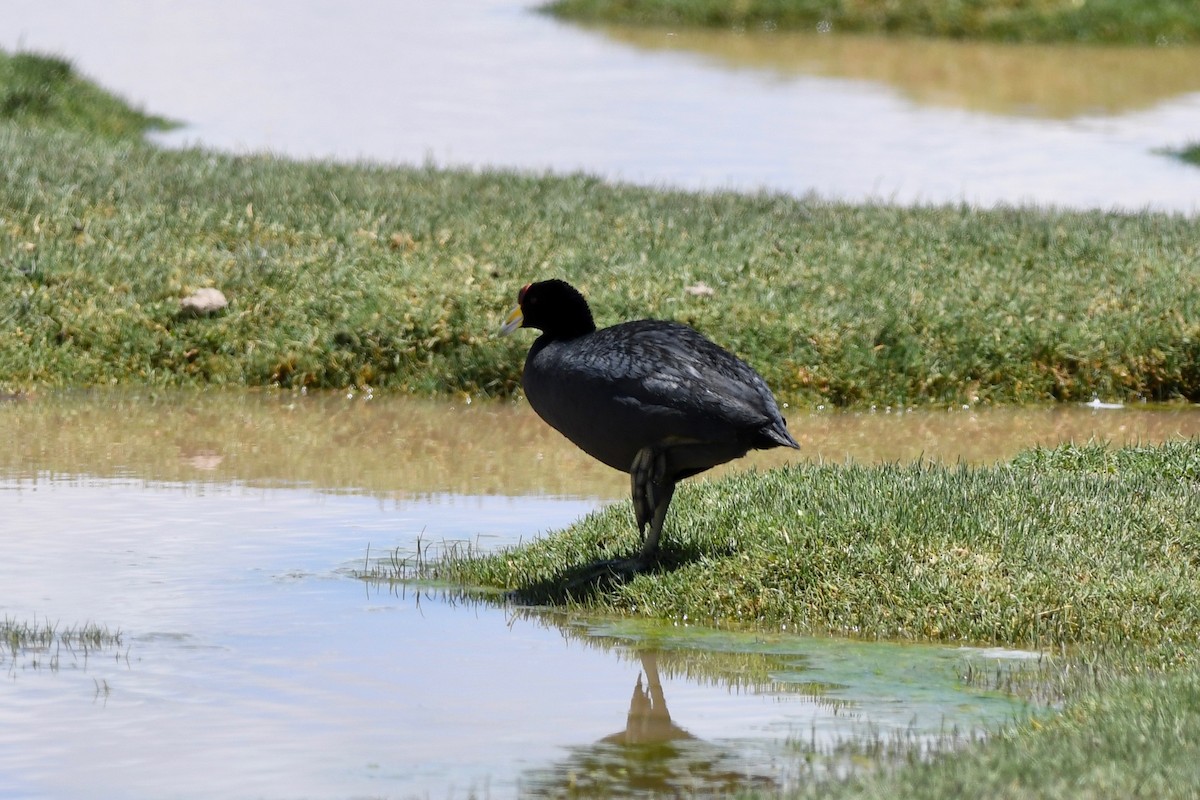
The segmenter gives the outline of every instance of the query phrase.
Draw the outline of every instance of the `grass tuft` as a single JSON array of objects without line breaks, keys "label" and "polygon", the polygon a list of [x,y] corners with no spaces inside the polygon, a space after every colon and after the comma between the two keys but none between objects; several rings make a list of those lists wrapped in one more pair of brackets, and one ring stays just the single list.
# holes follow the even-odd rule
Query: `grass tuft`
[{"label": "grass tuft", "polygon": [[[128,650],[120,650],[123,640],[122,633],[94,623],[63,627],[48,621],[22,621],[5,617],[0,623],[0,666],[6,668],[11,678],[20,670],[59,672],[63,667],[85,669],[92,655],[110,652],[117,661],[123,660],[128,664]],[[106,694],[108,689],[105,681],[103,690]],[[102,691],[98,682],[97,691]]]},{"label": "grass tuft", "polygon": [[120,631],[111,631],[106,626],[90,623],[62,628],[57,624],[46,621],[38,622],[19,621],[5,617],[0,623],[0,640],[11,649],[24,648],[44,648],[59,643],[63,644],[98,647],[105,646],[119,646],[122,642],[122,635]]},{"label": "grass tuft", "polygon": [[132,108],[122,100],[78,75],[71,63],[63,58],[24,52],[10,55],[0,50],[0,121],[9,121],[30,127],[87,131],[104,137],[119,139],[138,136],[149,130],[171,127],[171,123],[163,118],[146,114]]}]

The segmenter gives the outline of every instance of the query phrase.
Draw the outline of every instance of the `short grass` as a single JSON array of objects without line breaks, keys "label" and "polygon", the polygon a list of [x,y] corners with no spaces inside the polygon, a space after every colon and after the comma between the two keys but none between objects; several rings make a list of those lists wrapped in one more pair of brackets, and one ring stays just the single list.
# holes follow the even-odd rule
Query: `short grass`
[{"label": "short grass", "polygon": [[591,22],[745,28],[869,32],[1017,42],[1071,42],[1168,45],[1200,43],[1200,6],[1190,0],[1089,0],[1075,3],[1062,0],[913,0],[898,2],[890,0],[695,0],[553,0],[545,10],[560,17]]},{"label": "short grass", "polygon": [[[167,152],[139,142],[6,122],[0,127],[0,389],[101,385],[343,387],[357,385],[427,395],[512,396],[532,334],[500,339],[493,335],[521,284],[544,277],[563,276],[586,292],[601,325],[650,315],[689,323],[756,366],[784,402],[845,406],[1116,400],[1198,400],[1200,388],[1200,226],[1182,216],[1008,208],[854,206],[811,198],[663,191],[607,184],[595,178],[300,162],[195,151]],[[231,305],[217,317],[194,319],[179,315],[179,299],[205,285],[222,289]]]},{"label": "short grass", "polygon": [[617,503],[587,517],[566,531],[480,559],[447,559],[442,577],[512,590],[529,602],[576,602],[589,609],[718,624],[741,623],[806,632],[1068,650],[1145,649],[1145,663],[1166,666],[1193,662],[1200,651],[1200,441],[1180,442],[1150,447],[1115,449],[1094,445],[1031,451],[1008,464],[984,468],[922,464],[872,466],[804,465],[682,485],[664,529],[667,568],[597,592],[564,589],[586,564],[633,553],[638,543],[628,502]]},{"label": "short grass", "polygon": [[120,631],[112,631],[105,626],[90,622],[79,625],[65,626],[45,620],[40,621],[19,620],[6,617],[0,621],[0,642],[12,650],[27,648],[39,648],[43,649],[60,644],[98,647],[122,644],[122,636]]}]

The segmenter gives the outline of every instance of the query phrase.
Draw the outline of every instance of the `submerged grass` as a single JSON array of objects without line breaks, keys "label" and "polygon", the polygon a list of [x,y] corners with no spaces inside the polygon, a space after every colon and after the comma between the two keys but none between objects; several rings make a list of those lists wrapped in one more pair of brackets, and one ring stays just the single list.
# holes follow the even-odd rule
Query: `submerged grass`
[{"label": "submerged grass", "polygon": [[871,32],[1022,42],[1073,42],[1164,45],[1200,43],[1200,8],[1190,0],[1090,0],[1081,3],[1058,0],[906,0],[743,0],[737,3],[726,0],[553,0],[545,9],[560,17],[593,22],[720,27]]},{"label": "submerged grass", "polygon": [[842,782],[819,782],[797,792],[797,796],[829,798],[918,798],[925,799],[973,797],[1002,798],[1191,798],[1200,794],[1200,771],[1194,767],[1200,757],[1200,673],[1190,669],[1168,675],[1129,675],[1113,679],[1101,690],[1075,698],[1063,713],[1051,718],[1035,718],[1000,732],[983,743],[927,760],[909,757],[903,770],[854,777]]},{"label": "submerged grass", "polygon": [[1200,166],[1200,142],[1196,142],[1185,146],[1176,151],[1170,151],[1171,154],[1189,163]]},{"label": "submerged grass", "polygon": [[[5,668],[11,677],[24,670],[57,672],[64,668],[86,668],[91,657],[99,653],[111,654],[118,661],[124,659],[128,664],[128,650],[120,650],[124,640],[121,632],[92,622],[76,625],[64,626],[44,620],[25,621],[5,617],[0,623],[0,668]],[[97,682],[97,693],[108,694],[107,682]]]}]

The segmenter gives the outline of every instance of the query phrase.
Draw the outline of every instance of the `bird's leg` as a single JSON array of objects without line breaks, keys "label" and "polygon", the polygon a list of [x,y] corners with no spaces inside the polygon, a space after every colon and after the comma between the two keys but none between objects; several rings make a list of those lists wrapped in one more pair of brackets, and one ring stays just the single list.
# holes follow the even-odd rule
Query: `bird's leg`
[{"label": "bird's leg", "polygon": [[643,546],[640,557],[643,562],[648,562],[657,556],[662,528],[675,488],[675,482],[668,481],[664,484],[660,485],[652,518],[648,530],[645,535]]},{"label": "bird's leg", "polygon": [[676,485],[670,476],[667,450],[647,446],[638,452],[631,467],[631,492],[637,526],[644,539],[640,559],[646,561],[654,557],[657,553],[662,527]]},{"label": "bird's leg", "polygon": [[655,484],[665,472],[665,452],[648,446],[638,451],[630,468],[631,493],[637,527],[640,533],[644,533],[646,527],[651,521],[655,506]]},{"label": "bird's leg", "polygon": [[657,554],[664,520],[675,489],[675,482],[672,477],[672,460],[666,449],[648,446],[638,451],[630,468],[632,498],[638,530],[643,536],[643,546],[638,555],[628,558],[600,561],[583,570],[568,583],[568,591],[608,584],[629,579],[653,564]]},{"label": "bird's leg", "polygon": [[654,452],[651,448],[647,447],[638,451],[630,468],[630,474],[631,494],[636,523],[639,533],[643,533],[652,513],[652,507],[647,492],[647,485],[650,481],[653,470]]}]

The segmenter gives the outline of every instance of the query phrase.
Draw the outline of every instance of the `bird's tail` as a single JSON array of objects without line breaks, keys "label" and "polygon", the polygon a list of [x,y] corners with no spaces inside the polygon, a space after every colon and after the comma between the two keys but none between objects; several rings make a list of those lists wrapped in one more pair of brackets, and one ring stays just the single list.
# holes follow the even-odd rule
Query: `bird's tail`
[{"label": "bird's tail", "polygon": [[761,430],[759,441],[756,445],[758,449],[767,449],[775,447],[786,447],[800,449],[800,445],[795,440],[787,429],[785,420],[781,420]]}]

